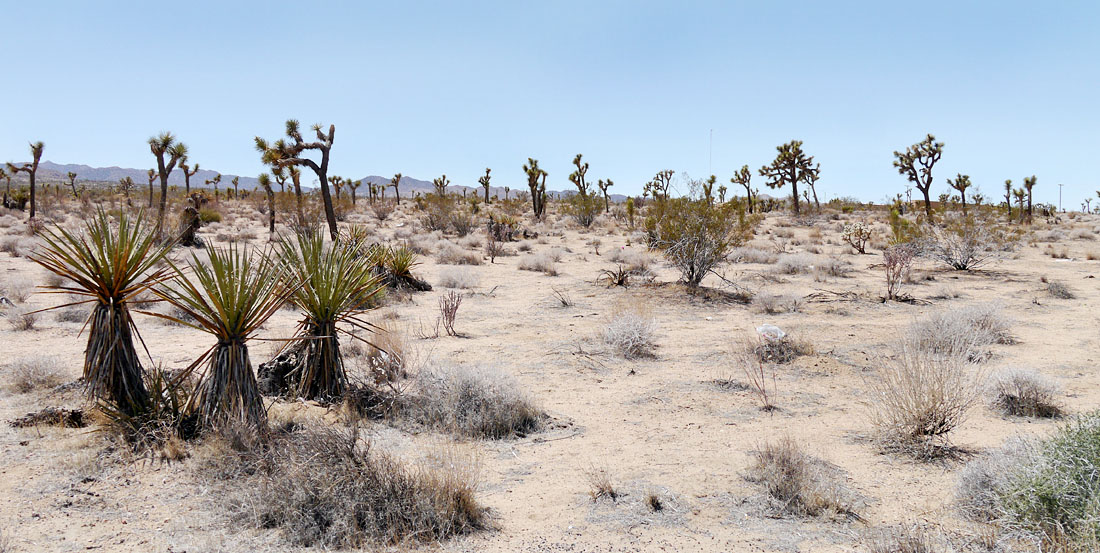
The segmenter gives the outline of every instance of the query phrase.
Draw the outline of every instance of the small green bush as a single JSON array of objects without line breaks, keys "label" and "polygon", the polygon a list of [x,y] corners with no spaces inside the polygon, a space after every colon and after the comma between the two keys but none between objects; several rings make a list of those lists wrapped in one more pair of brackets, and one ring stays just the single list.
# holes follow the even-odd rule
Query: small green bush
[{"label": "small green bush", "polygon": [[200,220],[203,224],[207,224],[215,222],[222,222],[222,216],[220,212],[210,208],[203,208],[199,210],[199,216]]}]

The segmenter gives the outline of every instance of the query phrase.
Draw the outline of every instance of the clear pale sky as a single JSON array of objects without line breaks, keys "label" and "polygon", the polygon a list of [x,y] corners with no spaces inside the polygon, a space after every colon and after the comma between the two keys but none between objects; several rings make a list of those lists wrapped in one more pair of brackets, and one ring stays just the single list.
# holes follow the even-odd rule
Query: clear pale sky
[{"label": "clear pale sky", "polygon": [[[591,164],[590,178],[613,178],[613,192],[636,195],[657,170],[668,168],[702,177],[713,172],[724,182],[744,163],[755,170],[772,158],[776,144],[798,138],[822,166],[821,192],[876,201],[905,190],[906,182],[891,166],[892,154],[931,132],[947,144],[933,193],[947,192],[946,177],[967,172],[985,195],[999,197],[1004,179],[1038,175],[1037,200],[1057,202],[1059,182],[1066,184],[1064,206],[1072,209],[1100,186],[1094,169],[1100,144],[1100,2],[384,2],[43,2],[5,2],[0,40],[5,80],[0,92],[0,160],[24,160],[29,140],[46,141],[45,158],[55,162],[142,168],[153,166],[145,139],[168,129],[190,146],[192,161],[224,173],[255,175],[263,170],[252,147],[252,136],[280,137],[286,118],[337,125],[331,173],[351,177],[399,173],[426,180],[445,172],[455,184],[474,185],[485,167],[493,167],[494,185],[522,186],[521,166],[530,155],[550,172],[550,188],[567,189],[572,157],[580,151]],[[713,164],[707,146],[713,128]]]}]

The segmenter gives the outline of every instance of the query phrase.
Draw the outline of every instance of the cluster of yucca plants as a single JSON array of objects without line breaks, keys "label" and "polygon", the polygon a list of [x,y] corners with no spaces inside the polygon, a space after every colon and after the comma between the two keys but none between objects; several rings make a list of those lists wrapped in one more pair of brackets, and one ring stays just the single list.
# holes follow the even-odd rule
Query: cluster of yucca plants
[{"label": "cluster of yucca plants", "polygon": [[72,294],[85,299],[58,306],[54,309],[86,304],[93,304],[87,321],[88,337],[83,373],[87,393],[94,399],[108,403],[111,408],[125,415],[132,416],[146,409],[150,399],[143,380],[143,369],[135,347],[135,338],[140,339],[129,309],[130,302],[171,276],[166,268],[158,268],[172,245],[160,243],[153,227],[145,223],[141,211],[135,218],[121,212],[116,221],[101,210],[85,224],[83,232],[74,232],[63,228],[43,229],[41,235],[45,247],[31,256],[31,260],[63,278],[62,284],[47,286],[55,293]]},{"label": "cluster of yucca plants", "polygon": [[[340,241],[326,243],[320,232],[298,234],[282,240],[277,247],[277,256],[280,264],[287,268],[283,277],[288,293],[287,299],[303,312],[303,317],[299,325],[296,340],[286,347],[298,349],[299,355],[293,357],[297,365],[284,377],[287,387],[284,394],[310,399],[330,400],[342,395],[348,386],[340,345],[341,327],[373,332],[374,326],[360,317],[373,306],[384,285],[374,273],[377,260],[375,255],[364,255],[364,250],[375,251],[365,245],[363,237],[345,237]],[[349,332],[352,339],[361,339]]]}]

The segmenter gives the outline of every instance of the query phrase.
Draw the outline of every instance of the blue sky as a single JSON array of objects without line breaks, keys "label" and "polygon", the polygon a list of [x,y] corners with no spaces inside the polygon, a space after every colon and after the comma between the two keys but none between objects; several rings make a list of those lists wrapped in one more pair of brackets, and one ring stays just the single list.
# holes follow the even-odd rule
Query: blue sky
[{"label": "blue sky", "polygon": [[[24,159],[28,140],[44,140],[49,161],[146,168],[153,162],[143,141],[161,130],[171,130],[190,146],[193,162],[226,173],[254,175],[264,170],[252,148],[252,136],[279,137],[286,118],[337,125],[331,175],[403,174],[427,180],[446,172],[454,184],[474,185],[485,167],[493,167],[494,184],[522,187],[521,164],[533,156],[549,171],[551,188],[566,189],[572,156],[580,151],[591,164],[590,177],[615,179],[614,193],[636,193],[657,170],[669,168],[701,177],[713,172],[724,182],[744,163],[755,169],[771,160],[776,145],[797,137],[822,166],[821,192],[876,201],[905,190],[906,182],[891,166],[892,153],[932,132],[947,144],[933,192],[947,192],[946,177],[967,172],[986,196],[999,196],[1004,179],[1038,175],[1037,200],[1057,201],[1058,183],[1065,183],[1065,207],[1073,207],[1099,187],[1094,166],[1100,139],[1100,4],[1089,2],[540,2],[221,2],[9,2],[3,9],[6,26],[0,37],[6,80],[0,92],[0,159]],[[713,162],[708,161],[713,128]]]}]

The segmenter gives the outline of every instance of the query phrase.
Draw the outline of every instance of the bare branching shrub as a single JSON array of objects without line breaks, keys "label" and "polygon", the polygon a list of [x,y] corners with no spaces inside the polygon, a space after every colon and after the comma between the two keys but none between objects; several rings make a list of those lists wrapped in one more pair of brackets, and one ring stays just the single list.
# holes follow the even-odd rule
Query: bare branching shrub
[{"label": "bare branching shrub", "polygon": [[38,356],[19,359],[9,363],[4,367],[7,377],[6,388],[13,393],[27,393],[37,390],[56,387],[62,384],[66,381],[65,373],[60,366],[60,361],[53,357]]},{"label": "bare branching shrub", "polygon": [[870,418],[877,431],[877,438],[883,450],[904,453],[920,458],[932,458],[947,452],[948,435],[963,422],[967,413],[979,399],[983,375],[976,365],[968,363],[965,356],[952,352],[942,353],[923,348],[912,339],[901,339],[893,358],[883,360],[876,372],[876,378],[867,382],[871,393]]},{"label": "bare branching shrub", "polygon": [[821,281],[823,276],[838,278],[848,277],[852,271],[852,266],[851,262],[833,257],[827,257],[819,262],[815,267],[815,272]]},{"label": "bare branching shrub", "polygon": [[367,366],[375,383],[388,382],[393,382],[405,376],[409,359],[409,355],[403,334],[394,323],[383,322],[375,325],[376,329],[370,339],[370,343],[366,356]]},{"label": "bare branching shrub", "polygon": [[558,274],[553,257],[546,252],[539,253],[521,257],[518,264],[518,269],[523,270],[541,272],[550,276],[555,276]]},{"label": "bare branching shrub", "polygon": [[650,357],[654,355],[657,326],[656,320],[642,303],[620,303],[614,307],[608,317],[606,326],[603,333],[603,339],[605,343],[626,358]]},{"label": "bare branching shrub", "polygon": [[6,317],[13,330],[20,331],[27,331],[34,330],[37,324],[38,316],[36,312],[18,308],[10,308],[5,311]]},{"label": "bare branching shrub", "polygon": [[483,262],[479,253],[468,251],[452,243],[447,242],[439,251],[436,256],[436,261],[441,264],[462,265],[479,265]]},{"label": "bare branching shrub", "polygon": [[746,380],[745,386],[757,399],[761,405],[761,409],[765,411],[771,411],[776,408],[774,401],[777,390],[774,367],[764,361],[758,353],[763,345],[764,337],[757,341],[745,341],[734,353],[734,362],[739,365]]},{"label": "bare branching shrub", "polygon": [[816,260],[813,255],[802,253],[784,254],[780,255],[773,268],[773,272],[778,274],[793,275],[807,273],[814,269]]},{"label": "bare branching shrub", "polygon": [[1012,250],[1015,243],[1015,236],[1001,228],[998,224],[969,217],[946,220],[945,226],[929,226],[924,234],[920,249],[923,256],[936,260],[956,270],[973,270],[1000,259],[1006,251]]},{"label": "bare branching shrub", "polygon": [[593,467],[583,473],[590,487],[589,494],[593,501],[597,501],[602,498],[610,499],[612,502],[617,501],[621,494],[615,487],[611,479],[609,472],[606,468],[597,468]]},{"label": "bare branching shrub", "polygon": [[462,301],[462,296],[454,291],[452,291],[440,296],[439,301],[440,320],[448,336],[456,336],[458,335],[454,327],[457,313]]},{"label": "bare branching shrub", "polygon": [[997,374],[992,380],[993,405],[1007,415],[1046,418],[1061,416],[1062,412],[1057,399],[1060,393],[1060,386],[1034,371],[1011,369]]},{"label": "bare branching shrub", "polygon": [[886,277],[887,291],[885,298],[888,301],[900,299],[900,291],[903,284],[909,279],[912,261],[915,255],[915,249],[910,244],[898,244],[883,250],[885,277]]},{"label": "bare branching shrub", "polygon": [[513,378],[503,372],[482,368],[459,367],[427,369],[418,372],[416,394],[408,413],[414,421],[461,435],[480,438],[499,439],[526,435],[541,428],[544,416],[541,410],[521,391]]},{"label": "bare branching shrub", "polygon": [[469,289],[477,287],[480,281],[479,275],[471,269],[463,267],[456,267],[454,268],[445,268],[440,270],[439,285],[445,288]]},{"label": "bare branching shrub", "polygon": [[659,198],[652,205],[645,224],[650,246],[663,250],[670,263],[680,271],[682,281],[692,287],[698,286],[706,275],[725,262],[733,248],[739,246],[750,237],[759,219],[753,215],[747,214],[743,202],[736,201],[714,204],[709,197],[686,198]]},{"label": "bare branching shrub", "polygon": [[1068,286],[1061,282],[1051,280],[1046,282],[1046,290],[1049,296],[1058,299],[1075,299],[1076,295],[1074,293]]},{"label": "bare branching shrub", "polygon": [[856,517],[854,496],[843,483],[843,475],[840,469],[806,453],[793,440],[786,438],[773,443],[766,443],[760,450],[753,452],[753,462],[748,471],[748,479],[764,486],[779,512],[787,515],[839,518]]},{"label": "bare branching shrub", "polygon": [[981,348],[993,344],[1012,344],[1014,340],[1010,332],[1011,321],[1003,314],[998,306],[991,304],[978,304],[959,308],[943,310],[910,324],[908,334],[919,349],[936,354],[959,357],[972,361],[980,361],[989,357],[989,353]]},{"label": "bare branching shrub", "polygon": [[238,462],[249,467],[245,481],[238,494],[228,494],[236,516],[259,528],[281,528],[286,540],[295,545],[328,548],[350,548],[438,540],[485,527],[485,511],[475,499],[477,470],[474,461],[456,459],[410,466],[361,441],[354,428],[309,428],[277,438],[267,446],[237,454]]}]

